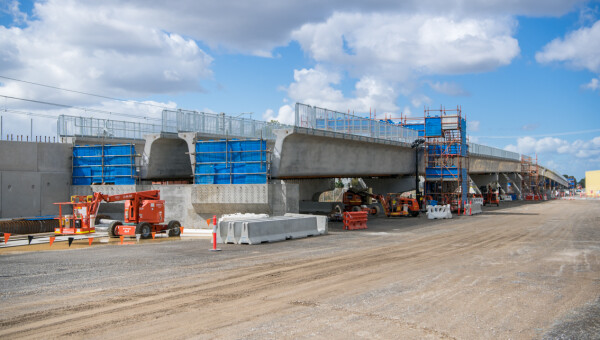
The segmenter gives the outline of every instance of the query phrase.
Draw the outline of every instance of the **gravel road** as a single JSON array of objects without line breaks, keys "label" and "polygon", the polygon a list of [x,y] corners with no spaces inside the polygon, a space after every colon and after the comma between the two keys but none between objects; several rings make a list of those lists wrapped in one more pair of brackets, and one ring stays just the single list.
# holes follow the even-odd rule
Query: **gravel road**
[{"label": "gravel road", "polygon": [[330,223],[330,235],[262,245],[219,245],[224,251],[211,253],[208,239],[172,239],[132,241],[124,245],[76,240],[71,248],[64,244],[8,248],[0,250],[0,339],[35,338],[86,338],[204,339],[225,338],[261,339],[270,338],[389,339],[393,338],[446,339],[534,338],[597,339],[600,333],[600,201],[552,201],[546,202],[502,203],[500,207],[484,208],[483,215],[431,221],[423,217],[394,219],[378,218],[369,221],[369,230],[343,231],[340,223]]}]

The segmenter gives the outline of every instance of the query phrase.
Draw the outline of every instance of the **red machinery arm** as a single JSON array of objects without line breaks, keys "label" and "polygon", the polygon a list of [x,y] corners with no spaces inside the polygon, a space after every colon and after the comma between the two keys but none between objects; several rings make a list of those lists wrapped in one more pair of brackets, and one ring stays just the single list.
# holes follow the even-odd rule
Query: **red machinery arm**
[{"label": "red machinery arm", "polygon": [[113,195],[102,195],[102,199],[107,202],[112,202],[128,200],[138,200],[142,199],[153,200],[160,200],[160,190],[150,190],[148,191],[144,191]]}]

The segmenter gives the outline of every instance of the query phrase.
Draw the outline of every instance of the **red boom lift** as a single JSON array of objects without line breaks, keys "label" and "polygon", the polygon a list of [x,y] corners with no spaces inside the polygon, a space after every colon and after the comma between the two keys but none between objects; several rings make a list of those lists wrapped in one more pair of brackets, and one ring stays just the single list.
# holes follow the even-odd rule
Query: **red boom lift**
[{"label": "red boom lift", "polygon": [[[95,222],[99,206],[102,201],[109,202],[125,201],[124,222],[114,221],[108,226],[108,233],[111,237],[140,234],[142,238],[149,238],[153,232],[160,232],[167,231],[169,236],[180,236],[180,223],[174,220],[164,225],[164,200],[160,200],[160,190],[152,190],[115,195],[104,195],[98,192],[88,196],[71,196],[71,202],[54,203],[59,205],[59,228],[54,229],[56,234],[78,234],[95,232]],[[62,215],[62,205],[71,205],[73,209],[73,215]]]}]

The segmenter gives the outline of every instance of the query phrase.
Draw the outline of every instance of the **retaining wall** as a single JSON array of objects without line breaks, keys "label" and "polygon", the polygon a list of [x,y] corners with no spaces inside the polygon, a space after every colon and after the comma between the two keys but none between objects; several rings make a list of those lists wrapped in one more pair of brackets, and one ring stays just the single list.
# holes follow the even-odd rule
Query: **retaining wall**
[{"label": "retaining wall", "polygon": [[72,144],[5,141],[0,141],[0,218],[23,217],[58,214],[58,207],[52,203],[68,200],[70,193],[72,165]]}]

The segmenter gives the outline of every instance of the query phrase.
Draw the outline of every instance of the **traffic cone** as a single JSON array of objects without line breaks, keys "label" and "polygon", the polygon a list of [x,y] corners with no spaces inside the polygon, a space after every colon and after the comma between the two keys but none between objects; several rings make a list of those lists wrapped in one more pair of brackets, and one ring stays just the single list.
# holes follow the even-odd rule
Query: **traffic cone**
[{"label": "traffic cone", "polygon": [[4,239],[6,245],[7,243],[7,242],[11,235],[11,233],[4,233]]},{"label": "traffic cone", "polygon": [[69,248],[74,240],[74,237],[69,237],[68,240],[68,242]]},{"label": "traffic cone", "polygon": [[180,227],[180,234],[183,234],[184,227]]},{"label": "traffic cone", "polygon": [[34,236],[32,235],[28,235],[28,244],[31,245],[31,243],[34,238]]},{"label": "traffic cone", "polygon": [[152,238],[153,239],[155,239],[156,232],[151,232]]},{"label": "traffic cone", "polygon": [[120,237],[120,244],[122,245],[124,240],[124,236],[122,234]]},{"label": "traffic cone", "polygon": [[52,246],[53,242],[54,244],[55,237],[51,236],[53,237],[49,237],[49,246]]},{"label": "traffic cone", "polygon": [[90,246],[92,245],[93,241],[93,239],[95,238],[92,237],[88,238],[88,242]]}]

